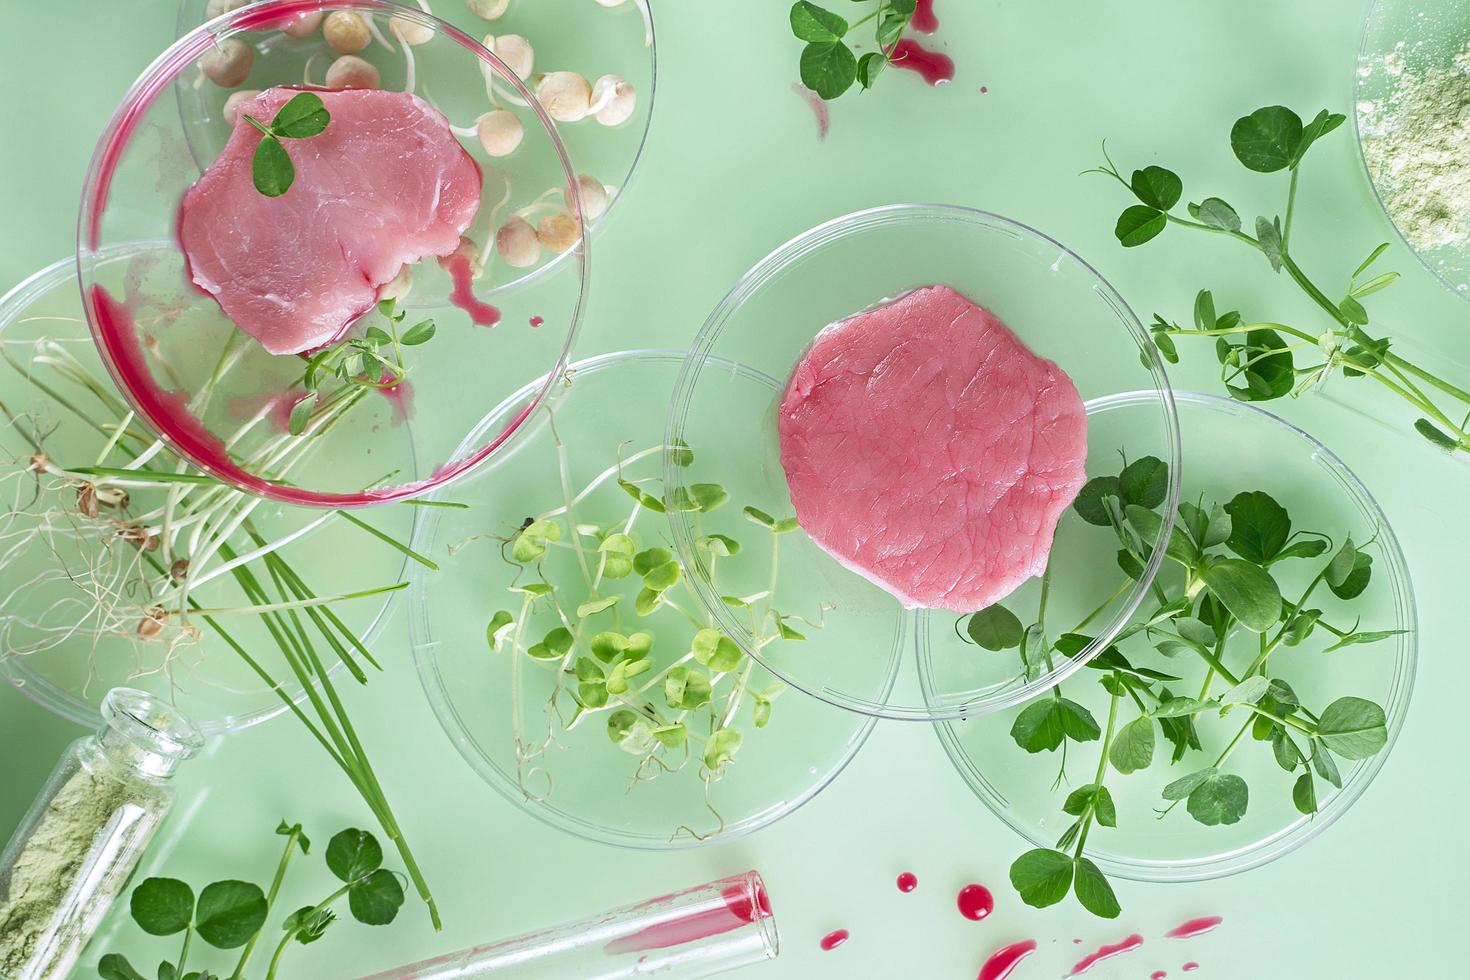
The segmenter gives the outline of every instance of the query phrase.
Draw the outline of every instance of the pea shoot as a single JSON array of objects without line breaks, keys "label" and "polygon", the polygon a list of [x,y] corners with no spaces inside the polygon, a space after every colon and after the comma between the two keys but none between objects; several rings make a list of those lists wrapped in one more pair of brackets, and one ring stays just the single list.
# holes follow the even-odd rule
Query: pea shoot
[{"label": "pea shoot", "polygon": [[[799,64],[802,83],[824,100],[832,100],[847,92],[855,83],[865,90],[871,88],[882,71],[891,62],[894,49],[913,17],[917,0],[880,0],[874,9],[853,22],[808,0],[799,0],[790,8],[790,28],[797,39],[807,42],[801,54]],[[875,21],[875,38],[877,49],[858,56],[846,39],[857,27]]]},{"label": "pea shoot", "polygon": [[1248,231],[1236,207],[1215,195],[1178,207],[1184,199],[1182,178],[1164,167],[1148,166],[1125,177],[1104,150],[1105,165],[1090,171],[1116,179],[1138,200],[1118,216],[1114,235],[1124,247],[1133,248],[1153,240],[1171,226],[1228,239],[1261,253],[1273,273],[1285,273],[1329,319],[1324,329],[1247,319],[1238,311],[1222,311],[1210,289],[1197,292],[1191,323],[1182,323],[1156,314],[1150,330],[1161,357],[1177,364],[1176,336],[1213,337],[1222,382],[1233,397],[1250,402],[1301,395],[1319,386],[1336,371],[1348,378],[1369,378],[1408,403],[1418,415],[1413,428],[1432,445],[1449,452],[1470,452],[1470,391],[1392,352],[1392,339],[1369,332],[1370,315],[1363,301],[1394,283],[1399,273],[1372,271],[1390,245],[1378,244],[1342,283],[1337,301],[1302,269],[1291,246],[1301,165],[1308,150],[1341,126],[1346,117],[1323,109],[1309,123],[1285,106],[1267,106],[1237,120],[1230,131],[1230,145],[1237,160],[1252,173],[1289,175],[1283,212],[1258,216]]},{"label": "pea shoot", "polygon": [[[1025,903],[1038,907],[1054,905],[1073,893],[1083,907],[1100,917],[1115,918],[1121,909],[1109,881],[1086,851],[1090,833],[1146,816],[1122,811],[1109,788],[1110,774],[1121,779],[1158,765],[1178,766],[1180,775],[1163,787],[1157,815],[1162,820],[1182,802],[1189,817],[1206,827],[1236,824],[1246,815],[1251,787],[1229,764],[1237,751],[1252,741],[1268,746],[1279,768],[1294,776],[1290,798],[1300,814],[1315,815],[1322,784],[1342,788],[1339,760],[1353,762],[1373,757],[1387,745],[1387,720],[1381,706],[1362,697],[1342,696],[1319,710],[1309,709],[1289,683],[1273,673],[1273,657],[1316,639],[1322,654],[1388,639],[1402,630],[1360,630],[1360,623],[1334,622],[1312,599],[1325,591],[1348,603],[1365,593],[1373,576],[1372,542],[1336,541],[1324,533],[1295,527],[1287,510],[1266,492],[1253,489],[1222,502],[1182,501],[1152,598],[1113,643],[1088,662],[1109,698],[1102,723],[1086,706],[1066,697],[1060,685],[1025,706],[1011,726],[1010,739],[1028,755],[1062,751],[1054,791],[1066,780],[1066,746],[1096,745],[1096,765],[1087,782],[1069,789],[1060,804],[1069,820],[1054,847],[1032,849],[1015,860],[1009,877]],[[1168,465],[1145,456],[1086,484],[1072,507],[1084,521],[1117,537],[1117,560],[1126,585],[1140,578],[1161,525]],[[1015,613],[997,604],[960,620],[956,629],[990,656],[1016,650],[1020,674],[1035,676],[1056,657],[1074,657],[1093,642],[1084,631],[1102,609],[1053,640],[1044,629],[1049,573],[1044,578],[1036,624],[1026,627]],[[1223,746],[1205,747],[1195,720],[1213,716],[1240,720]],[[1284,572],[1306,563],[1313,569],[1305,587],[1291,595]]]},{"label": "pea shoot", "polygon": [[263,135],[252,158],[252,178],[256,191],[268,197],[279,197],[287,192],[295,179],[295,168],[281,140],[310,138],[323,132],[330,121],[330,114],[317,94],[310,92],[302,92],[293,97],[280,108],[268,126],[247,113],[240,116]]},{"label": "pea shoot", "polygon": [[[300,824],[280,823],[275,832],[287,839],[268,890],[247,881],[228,879],[207,884],[196,897],[190,885],[178,879],[150,877],[134,888],[130,901],[130,917],[143,932],[158,937],[182,936],[182,946],[176,961],[162,960],[155,974],[161,980],[241,980],[262,938],[277,942],[265,973],[265,980],[275,980],[285,952],[295,943],[308,944],[319,940],[338,918],[334,907],[345,897],[351,918],[367,925],[387,925],[395,919],[405,897],[401,875],[382,867],[383,851],[375,837],[365,830],[346,829],[331,837],[324,856],[325,865],[340,884],[315,904],[301,906],[273,926],[271,920],[289,865],[298,853],[305,856],[312,845]],[[232,970],[217,972],[207,969],[187,970],[192,941],[195,937],[217,950],[242,950]],[[104,980],[146,980],[122,954],[110,953],[100,958],[97,971]]]}]

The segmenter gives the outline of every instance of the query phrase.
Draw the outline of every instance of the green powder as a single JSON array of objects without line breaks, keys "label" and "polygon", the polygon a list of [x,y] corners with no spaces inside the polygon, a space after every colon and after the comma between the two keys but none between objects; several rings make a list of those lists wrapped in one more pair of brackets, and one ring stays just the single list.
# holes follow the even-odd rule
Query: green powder
[{"label": "green powder", "polygon": [[126,883],[135,863],[168,805],[154,788],[81,767],[69,777],[45,807],[8,871],[0,868],[0,977],[29,980],[61,975],[52,970],[72,961],[65,951],[84,945]]}]

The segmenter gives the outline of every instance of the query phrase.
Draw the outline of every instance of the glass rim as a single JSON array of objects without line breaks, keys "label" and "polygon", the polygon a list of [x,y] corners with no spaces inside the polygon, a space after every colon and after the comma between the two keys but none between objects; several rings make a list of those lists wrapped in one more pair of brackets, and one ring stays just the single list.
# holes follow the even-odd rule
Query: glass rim
[{"label": "glass rim", "polygon": [[[582,324],[589,289],[589,244],[576,171],[552,120],[522,80],[495,54],[451,24],[421,10],[386,0],[267,0],[228,11],[177,38],[133,80],[98,138],[85,175],[77,222],[75,266],[84,315],[110,376],[127,402],[173,452],[213,478],[240,491],[284,503],[320,508],[356,508],[412,498],[452,483],[476,469],[505,444],[525,420],[517,418],[491,442],[436,469],[431,476],[406,483],[355,492],[317,492],[258,476],[231,462],[227,467],[189,448],[196,441],[187,428],[146,410],[117,364],[117,350],[107,331],[100,326],[87,263],[108,248],[101,241],[101,221],[107,207],[112,177],[131,143],[134,128],[165,90],[171,88],[183,72],[220,39],[248,31],[269,28],[298,13],[360,9],[411,20],[451,39],[483,62],[488,63],[531,109],[549,138],[572,198],[570,211],[580,230],[576,243],[562,255],[575,255],[578,272],[578,295],[570,314],[566,338],[547,378],[554,378],[567,364]],[[549,390],[549,384],[536,398],[537,405]]]},{"label": "glass rim", "polygon": [[[1388,737],[1383,749],[1369,759],[1357,761],[1344,775],[1343,788],[1333,794],[1315,816],[1302,815],[1257,841],[1224,852],[1187,859],[1150,859],[1097,849],[1087,855],[1109,875],[1142,882],[1188,882],[1220,878],[1257,868],[1299,848],[1331,826],[1362,796],[1387,761],[1407,717],[1418,661],[1418,617],[1411,577],[1399,541],[1381,506],[1354,472],[1336,454],[1305,430],[1261,407],[1214,394],[1183,390],[1175,392],[1176,403],[1183,408],[1214,411],[1241,417],[1254,417],[1297,437],[1330,474],[1364,517],[1373,521],[1380,530],[1377,540],[1392,589],[1399,622],[1407,631],[1394,637],[1395,663],[1384,704]],[[955,769],[988,809],[1025,840],[1038,847],[1050,847],[1055,842],[1021,819],[962,747],[952,722],[947,720],[935,726],[937,736]],[[1138,391],[1114,395],[1117,408],[1155,398],[1154,392]]]},{"label": "glass rim", "polygon": [[[730,842],[757,831],[793,813],[816,797],[847,769],[867,741],[878,719],[870,716],[854,725],[840,758],[821,778],[806,785],[802,791],[741,820],[728,822],[718,834],[706,840],[617,831],[549,804],[530,805],[511,777],[475,740],[454,702],[434,652],[433,627],[423,595],[432,583],[429,572],[416,564],[409,567],[408,613],[410,641],[418,677],[435,719],[470,768],[508,802],[545,825],[589,841],[643,851],[677,851]],[[638,348],[592,355],[569,364],[556,373],[556,379],[575,373],[594,374],[628,362],[682,364],[688,351],[674,348]],[[411,548],[425,554],[443,516],[438,507],[422,507],[416,512]],[[515,410],[522,399],[545,379],[536,379],[508,397],[482,418],[475,431],[496,425],[496,417]],[[750,376],[766,379],[765,375],[746,366],[719,359],[725,364]],[[441,498],[442,487],[427,496],[430,501]]]},{"label": "glass rim", "polygon": [[[876,206],[830,219],[786,241],[753,265],[718,303],[695,337],[675,384],[666,421],[664,467],[666,488],[682,486],[681,472],[669,448],[679,443],[704,363],[715,359],[711,351],[730,320],[752,296],[807,255],[842,238],[885,225],[940,222],[974,226],[1018,240],[1043,244],[1075,263],[1092,280],[1095,293],[1117,317],[1145,357],[1163,407],[1163,419],[1169,457],[1168,484],[1158,543],[1172,533],[1180,493],[1181,445],[1177,413],[1162,357],[1130,306],[1098,270],[1061,242],[1026,224],[997,213],[954,204],[902,203]],[[774,666],[746,640],[747,632],[703,576],[690,575],[691,588],[718,626],[750,657],[783,682],[832,705],[876,718],[933,722],[989,713],[1029,699],[1069,677],[1105,649],[1136,611],[1166,559],[1162,550],[1155,547],[1140,579],[1114,615],[1084,650],[1015,690],[937,705],[926,689],[923,704],[896,705],[853,697]],[[679,556],[689,568],[697,569],[694,525],[687,515],[669,514],[670,530]],[[901,610],[900,623],[911,622],[910,653],[918,660],[923,650],[925,610]],[[895,651],[895,661],[903,657],[902,641]],[[882,691],[886,700],[891,694],[892,681]]]}]

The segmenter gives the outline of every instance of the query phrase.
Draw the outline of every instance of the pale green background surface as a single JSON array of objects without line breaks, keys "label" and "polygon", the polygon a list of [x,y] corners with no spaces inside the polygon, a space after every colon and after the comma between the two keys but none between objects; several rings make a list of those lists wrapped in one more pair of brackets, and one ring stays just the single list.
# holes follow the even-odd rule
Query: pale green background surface
[{"label": "pale green background surface", "polygon": [[[1462,976],[1467,787],[1463,774],[1463,505],[1470,468],[1439,457],[1410,432],[1396,405],[1388,429],[1333,401],[1318,397],[1273,406],[1320,437],[1356,469],[1387,510],[1411,562],[1421,614],[1420,669],[1409,721],[1381,776],[1354,809],[1307,848],[1251,873],[1216,882],[1166,886],[1117,883],[1125,914],[1113,924],[1089,918],[1071,902],[1042,912],[1021,906],[1004,878],[1022,843],[970,795],[925,725],[883,722],[848,771],[809,806],[752,838],[686,853],[625,852],[569,838],[518,812],[471,773],[440,731],[417,684],[401,608],[380,644],[389,673],[354,693],[352,711],[445,913],[446,931],[436,936],[413,901],[392,928],[347,927],[291,954],[293,977],[350,977],[594,912],[753,866],[767,876],[784,944],[780,959],[739,976],[969,978],[997,945],[1035,936],[1042,948],[1014,977],[1061,976],[1082,949],[1140,930],[1145,949],[1093,970],[1093,978],[1138,978],[1197,959],[1200,977],[1342,978]],[[787,34],[784,0],[658,0],[660,96],[645,162],[592,251],[593,295],[579,353],[685,343],[736,277],[779,242],[827,218],[881,202],[946,201],[994,210],[1044,229],[1100,267],[1140,314],[1184,317],[1201,285],[1255,317],[1320,324],[1309,304],[1243,249],[1185,234],[1127,254],[1110,237],[1121,189],[1077,172],[1095,163],[1103,136],[1123,167],[1163,162],[1184,176],[1187,195],[1223,194],[1247,215],[1280,208],[1284,179],[1247,175],[1228,153],[1229,122],[1259,105],[1282,101],[1307,116],[1324,106],[1351,113],[1351,73],[1366,2],[1343,0],[938,0],[942,43],[959,64],[957,81],[934,92],[896,71],[874,93],[835,104],[830,139],[817,143],[810,109],[791,91],[798,46]],[[174,4],[165,0],[5,0],[0,64],[8,95],[0,104],[0,289],[71,251],[78,190],[93,141],[124,88],[173,35]],[[286,815],[320,834],[367,819],[350,788],[291,721],[279,720],[232,738],[181,778],[184,794],[202,801],[172,824],[166,870],[201,884],[215,877],[267,878],[278,850],[269,828]],[[1315,277],[1335,283],[1378,241],[1394,238],[1363,177],[1349,126],[1310,156],[1299,206],[1293,252]],[[0,838],[8,835],[74,730],[7,688],[0,692]],[[1405,278],[1371,303],[1380,329],[1465,361],[1467,305],[1444,291],[1396,241],[1386,258]],[[978,925],[954,913],[953,894],[971,879],[995,889],[997,912]],[[1215,390],[1209,352],[1188,346],[1174,383]],[[1216,934],[1187,942],[1160,940],[1163,930],[1199,913],[1226,917]],[[837,926],[854,934],[838,952],[819,953],[816,939]],[[152,942],[119,947],[152,964],[174,946]],[[920,875],[919,891],[904,897],[891,883],[904,868]],[[288,888],[286,908],[313,897]]]}]

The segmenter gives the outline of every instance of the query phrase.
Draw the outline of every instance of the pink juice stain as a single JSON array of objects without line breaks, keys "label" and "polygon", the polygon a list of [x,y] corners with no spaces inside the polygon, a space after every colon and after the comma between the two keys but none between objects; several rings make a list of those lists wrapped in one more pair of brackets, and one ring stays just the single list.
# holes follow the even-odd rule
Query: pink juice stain
[{"label": "pink juice stain", "polygon": [[468,256],[458,251],[439,259],[440,266],[450,275],[453,285],[449,299],[451,303],[468,313],[473,323],[480,326],[493,326],[500,321],[500,312],[496,307],[476,298],[473,289],[473,271]]},{"label": "pink juice stain", "polygon": [[1211,932],[1222,923],[1223,918],[1219,916],[1208,916],[1189,920],[1164,934],[1168,938],[1176,938],[1181,939],[1190,938]]},{"label": "pink juice stain", "polygon": [[1075,964],[1066,977],[1074,977],[1085,973],[1098,963],[1137,949],[1143,944],[1143,937],[1135,933],[1116,943],[1104,945]]},{"label": "pink juice stain", "polygon": [[982,967],[976,980],[1003,980],[1011,974],[1019,963],[1036,950],[1037,944],[1035,940],[1026,940],[1003,947],[992,954]]},{"label": "pink juice stain", "polygon": [[1166,971],[1158,970],[1150,974],[1150,980],[1164,980],[1167,976]]},{"label": "pink juice stain", "polygon": [[839,929],[829,933],[820,940],[819,945],[822,951],[832,951],[847,941],[850,937],[849,931],[845,929]]},{"label": "pink juice stain", "polygon": [[981,921],[990,915],[994,908],[994,899],[992,893],[982,885],[973,883],[961,889],[957,896],[956,903],[961,915],[972,921]]},{"label": "pink juice stain", "polygon": [[399,380],[390,387],[385,387],[378,389],[389,403],[392,410],[392,420],[395,425],[401,424],[407,420],[411,414],[413,391],[410,383],[405,380]]},{"label": "pink juice stain", "polygon": [[914,873],[905,871],[897,876],[896,883],[897,887],[900,892],[909,893],[915,890],[918,885],[918,881],[917,877]]},{"label": "pink juice stain", "polygon": [[534,315],[529,318],[529,325],[533,328],[540,327],[545,322],[543,317],[538,315]]},{"label": "pink juice stain", "polygon": [[955,76],[955,66],[953,60],[946,55],[925,48],[912,38],[902,38],[895,45],[890,56],[891,64],[895,67],[915,72],[928,84],[932,86],[953,80]]},{"label": "pink juice stain", "polygon": [[814,92],[798,82],[792,85],[792,90],[806,101],[813,113],[816,122],[819,140],[825,140],[828,134],[830,126],[830,113],[826,102]]},{"label": "pink juice stain", "polygon": [[1183,972],[1193,972],[1199,969],[1199,963],[1191,961],[1184,964],[1181,968]]},{"label": "pink juice stain", "polygon": [[933,34],[938,30],[939,22],[934,10],[934,0],[917,0],[914,11],[910,20],[910,26],[917,31],[928,34]]},{"label": "pink juice stain", "polygon": [[714,908],[696,911],[673,921],[658,923],[605,944],[604,951],[613,955],[674,947],[724,934],[771,916],[769,897],[762,886],[758,886],[754,896],[749,895],[744,887],[736,885],[722,891],[723,905]]}]

